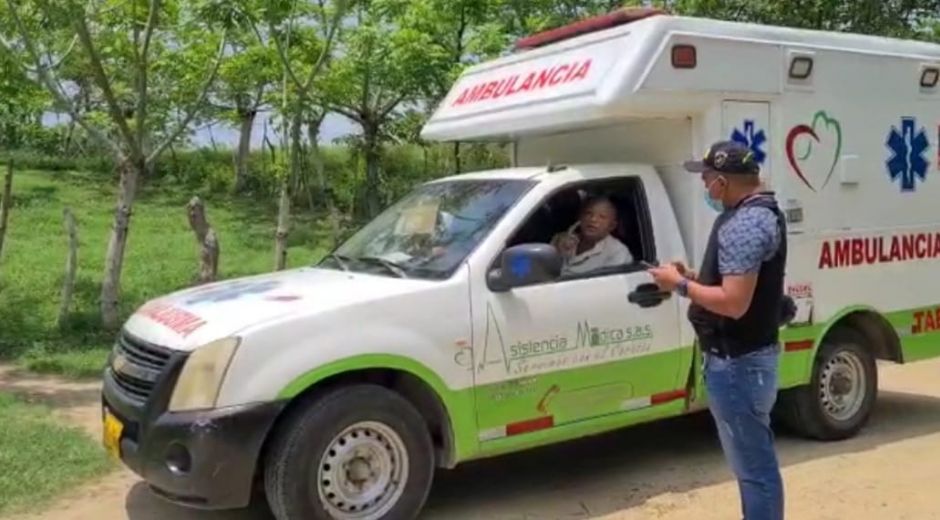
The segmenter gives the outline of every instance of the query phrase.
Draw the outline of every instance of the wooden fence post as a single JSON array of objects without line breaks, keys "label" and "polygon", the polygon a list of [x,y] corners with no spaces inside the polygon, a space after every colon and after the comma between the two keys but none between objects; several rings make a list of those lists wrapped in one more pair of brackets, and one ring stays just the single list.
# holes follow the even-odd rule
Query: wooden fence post
[{"label": "wooden fence post", "polygon": [[8,219],[9,213],[12,207],[12,193],[13,167],[13,161],[9,160],[7,167],[7,171],[4,179],[2,197],[0,200],[0,258],[2,258],[2,254],[5,236],[8,228]]},{"label": "wooden fence post", "polygon": [[216,280],[218,272],[218,266],[220,251],[219,241],[215,232],[207,221],[205,206],[202,200],[198,197],[193,197],[187,206],[188,220],[195,234],[197,242],[200,247],[200,265],[198,279],[199,284],[209,283]]},{"label": "wooden fence post", "polygon": [[68,317],[71,301],[74,293],[74,289],[77,266],[78,237],[77,232],[77,225],[75,217],[67,206],[63,211],[64,223],[68,238],[68,246],[69,246],[66,263],[59,314],[57,323],[60,328],[64,326]]}]

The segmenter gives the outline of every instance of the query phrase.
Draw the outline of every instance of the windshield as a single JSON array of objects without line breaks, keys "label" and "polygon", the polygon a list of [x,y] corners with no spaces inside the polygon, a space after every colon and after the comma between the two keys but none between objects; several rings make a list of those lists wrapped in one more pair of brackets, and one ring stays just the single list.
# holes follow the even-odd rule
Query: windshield
[{"label": "windshield", "polygon": [[522,180],[493,179],[489,180],[459,180],[427,184],[419,187],[377,217],[321,262],[321,266],[353,271],[362,271],[401,277],[439,279],[448,278],[484,238],[506,212],[534,183]]}]

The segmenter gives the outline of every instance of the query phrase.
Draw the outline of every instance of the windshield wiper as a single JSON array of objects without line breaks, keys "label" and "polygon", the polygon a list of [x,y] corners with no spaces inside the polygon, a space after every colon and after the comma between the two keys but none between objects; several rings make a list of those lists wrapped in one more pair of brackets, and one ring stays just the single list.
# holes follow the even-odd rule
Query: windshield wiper
[{"label": "windshield wiper", "polygon": [[344,271],[351,271],[348,264],[351,260],[350,258],[339,254],[331,253],[326,256],[323,260],[332,260]]},{"label": "windshield wiper", "polygon": [[408,278],[406,268],[392,261],[379,257],[366,256],[362,257],[358,257],[354,260],[370,263],[377,264],[383,267],[388,271],[400,278]]}]

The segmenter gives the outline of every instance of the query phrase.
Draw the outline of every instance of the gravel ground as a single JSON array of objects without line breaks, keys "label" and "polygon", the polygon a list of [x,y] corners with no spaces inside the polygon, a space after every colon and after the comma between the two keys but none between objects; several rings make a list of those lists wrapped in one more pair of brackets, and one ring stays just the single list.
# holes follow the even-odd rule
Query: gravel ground
[{"label": "gravel ground", "polygon": [[[492,460],[467,464],[454,471],[439,473],[424,517],[431,519],[598,519],[731,520],[740,518],[737,487],[725,465],[708,415],[700,414]],[[869,426],[855,439],[834,443],[821,443],[793,437],[783,432],[777,438],[786,487],[788,519],[811,520],[847,519],[940,520],[940,493],[936,490],[940,471],[940,359],[906,366],[881,365],[880,399]],[[264,510],[207,513],[178,508],[152,496],[134,475],[122,470],[67,495],[41,512],[5,520],[272,520]],[[64,419],[81,425],[97,436],[100,430],[96,383],[73,383],[55,378],[26,375],[0,367],[0,390],[11,390],[51,404]]]}]

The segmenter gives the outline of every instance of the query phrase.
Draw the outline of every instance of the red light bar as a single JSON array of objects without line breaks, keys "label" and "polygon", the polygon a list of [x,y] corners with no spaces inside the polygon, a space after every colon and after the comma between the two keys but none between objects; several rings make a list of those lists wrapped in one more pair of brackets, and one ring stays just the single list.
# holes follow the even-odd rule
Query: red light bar
[{"label": "red light bar", "polygon": [[607,14],[583,20],[564,26],[534,34],[518,40],[515,45],[516,50],[532,49],[573,37],[633,22],[657,15],[668,14],[664,10],[657,8],[625,8]]}]

